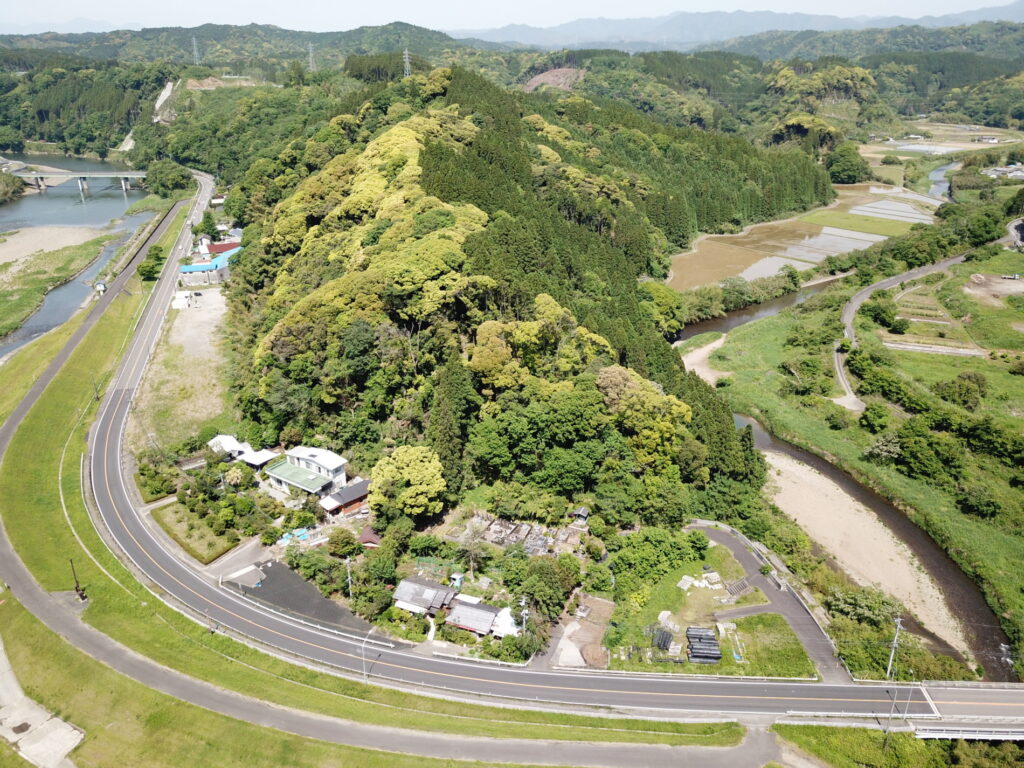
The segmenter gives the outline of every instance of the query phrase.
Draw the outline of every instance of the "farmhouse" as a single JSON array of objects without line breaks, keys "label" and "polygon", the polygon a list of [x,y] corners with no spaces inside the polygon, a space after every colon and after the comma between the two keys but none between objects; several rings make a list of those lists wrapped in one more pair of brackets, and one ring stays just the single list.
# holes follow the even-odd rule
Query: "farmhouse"
[{"label": "farmhouse", "polygon": [[367,498],[370,484],[369,480],[359,477],[355,477],[348,483],[336,491],[322,498],[318,504],[327,512],[333,514],[353,515],[368,511]]},{"label": "farmhouse", "polygon": [[401,580],[394,592],[394,603],[396,607],[411,613],[433,615],[438,611],[448,606],[456,595],[455,590],[451,588],[430,580],[416,577],[411,577]]},{"label": "farmhouse", "polygon": [[285,451],[285,460],[270,466],[265,471],[272,488],[285,492],[296,490],[309,494],[326,495],[334,492],[347,484],[345,469],[348,460],[331,451],[315,447],[297,446]]}]

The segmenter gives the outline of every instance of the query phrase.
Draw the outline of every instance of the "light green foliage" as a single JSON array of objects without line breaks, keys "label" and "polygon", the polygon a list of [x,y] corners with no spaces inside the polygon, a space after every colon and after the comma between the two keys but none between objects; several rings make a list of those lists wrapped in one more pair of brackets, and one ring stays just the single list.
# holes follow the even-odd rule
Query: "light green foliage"
[{"label": "light green foliage", "polygon": [[379,517],[388,520],[394,520],[402,515],[415,519],[438,515],[442,508],[442,496],[446,488],[441,462],[431,449],[421,446],[399,446],[393,453],[380,459],[373,469],[369,503]]}]

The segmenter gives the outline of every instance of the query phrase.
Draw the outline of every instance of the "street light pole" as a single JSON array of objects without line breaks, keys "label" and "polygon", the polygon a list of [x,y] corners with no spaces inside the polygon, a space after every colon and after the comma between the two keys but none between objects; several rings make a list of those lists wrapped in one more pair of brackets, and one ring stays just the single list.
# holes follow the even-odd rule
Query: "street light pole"
[{"label": "street light pole", "polygon": [[373,630],[372,626],[366,634],[362,643],[361,647],[362,669],[363,680],[365,684],[367,681],[366,658],[365,651],[366,644]]}]

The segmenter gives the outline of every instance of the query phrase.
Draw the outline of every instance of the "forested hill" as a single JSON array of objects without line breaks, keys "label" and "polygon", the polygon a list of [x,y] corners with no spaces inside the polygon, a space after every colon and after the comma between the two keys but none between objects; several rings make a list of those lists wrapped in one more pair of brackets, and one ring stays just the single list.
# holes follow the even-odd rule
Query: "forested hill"
[{"label": "forested hill", "polygon": [[939,28],[928,28],[920,26],[905,26],[887,29],[848,30],[823,32],[806,30],[802,31],[775,31],[740,37],[706,46],[710,49],[735,52],[755,56],[767,60],[829,56],[855,57],[884,52],[917,52],[962,51],[978,53],[998,58],[1015,59],[1024,56],[1024,25],[1006,22],[985,22],[966,26]]},{"label": "forested hill", "polygon": [[450,499],[479,484],[491,485],[522,516],[561,518],[570,500],[585,498],[611,520],[681,521],[709,479],[719,493],[757,491],[760,461],[734,428],[725,402],[684,368],[654,325],[655,299],[664,284],[642,278],[665,273],[665,255],[698,231],[732,227],[827,201],[832,194],[822,168],[800,150],[758,149],[742,139],[664,124],[623,105],[510,93],[465,70],[440,69],[386,86],[351,114],[339,115],[304,139],[292,141],[275,159],[257,160],[229,196],[227,209],[247,222],[245,251],[233,271],[231,292],[242,363],[235,376],[248,439],[264,443],[312,441],[344,452],[365,468],[392,445],[428,445],[440,458]]},{"label": "forested hill", "polygon": [[[79,34],[45,33],[30,35],[0,35],[0,48],[41,48],[93,58],[129,61],[153,61],[162,59],[182,63],[193,63],[193,38],[195,38],[201,63],[208,65],[233,65],[255,59],[268,60],[307,60],[309,44],[313,45],[315,59],[324,64],[339,64],[346,55],[395,51],[408,47],[420,55],[435,56],[443,51],[466,47],[475,41],[457,41],[443,33],[400,22],[385,25],[322,33],[290,30],[270,25],[223,25],[207,24],[196,27],[172,27]],[[494,44],[479,42],[476,47],[501,47]]]}]

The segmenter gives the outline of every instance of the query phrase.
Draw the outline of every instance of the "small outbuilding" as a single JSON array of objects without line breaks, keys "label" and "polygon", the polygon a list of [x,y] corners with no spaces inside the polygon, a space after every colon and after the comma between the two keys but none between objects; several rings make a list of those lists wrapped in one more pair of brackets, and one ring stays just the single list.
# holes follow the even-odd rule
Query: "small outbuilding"
[{"label": "small outbuilding", "polygon": [[501,609],[481,602],[469,602],[464,596],[460,596],[451,602],[451,608],[447,617],[445,623],[481,636],[489,635]]}]

